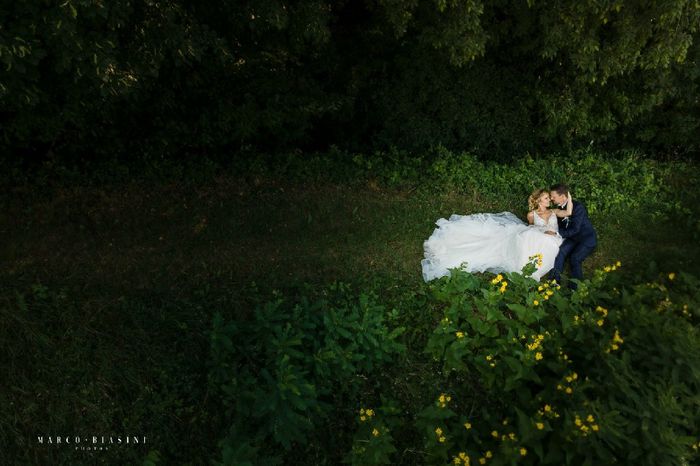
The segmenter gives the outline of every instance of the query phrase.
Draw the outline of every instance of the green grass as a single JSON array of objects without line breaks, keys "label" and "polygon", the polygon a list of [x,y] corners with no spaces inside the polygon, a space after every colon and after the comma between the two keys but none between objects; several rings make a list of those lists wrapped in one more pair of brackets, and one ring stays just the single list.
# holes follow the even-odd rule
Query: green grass
[{"label": "green grass", "polygon": [[[257,297],[252,281],[263,295],[276,288],[292,290],[306,282],[317,286],[337,280],[376,289],[391,307],[422,284],[420,269],[423,241],[433,232],[435,219],[457,213],[513,211],[524,218],[525,192],[522,205],[510,205],[472,195],[382,188],[373,183],[303,185],[271,180],[254,181],[222,176],[205,185],[189,186],[175,184],[61,188],[37,190],[16,188],[3,194],[0,212],[0,345],[3,379],[0,383],[0,441],[15,462],[41,464],[140,462],[150,449],[160,450],[169,458],[197,464],[219,454],[216,445],[224,427],[206,388],[208,337],[213,312],[244,317]],[[624,273],[643,272],[653,260],[662,271],[684,270],[700,275],[700,252],[682,216],[654,220],[648,211],[641,210],[592,218],[599,234],[599,247],[585,263],[586,272],[621,259]],[[89,453],[36,445],[36,435],[78,435],[117,433],[149,436],[151,443],[143,447]],[[398,391],[421,390],[408,376],[396,381]],[[432,318],[412,309],[403,318],[426,324]]]}]

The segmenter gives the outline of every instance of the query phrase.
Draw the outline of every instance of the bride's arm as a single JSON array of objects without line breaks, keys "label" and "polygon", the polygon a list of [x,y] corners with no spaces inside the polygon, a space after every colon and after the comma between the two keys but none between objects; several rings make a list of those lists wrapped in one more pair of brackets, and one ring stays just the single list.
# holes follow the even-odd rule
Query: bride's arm
[{"label": "bride's arm", "polygon": [[534,213],[533,211],[529,211],[527,215],[527,219],[530,225],[532,225],[534,222]]},{"label": "bride's arm", "polygon": [[572,215],[573,209],[573,200],[571,196],[570,192],[567,192],[567,208],[566,210],[560,209],[555,209],[554,212],[557,216],[558,217],[568,217]]}]

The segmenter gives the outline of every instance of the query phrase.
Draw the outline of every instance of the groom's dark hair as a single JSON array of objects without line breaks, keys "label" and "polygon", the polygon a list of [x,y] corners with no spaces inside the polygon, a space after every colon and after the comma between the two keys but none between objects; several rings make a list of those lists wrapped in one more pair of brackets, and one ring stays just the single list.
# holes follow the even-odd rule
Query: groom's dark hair
[{"label": "groom's dark hair", "polygon": [[562,183],[558,183],[553,185],[550,187],[550,192],[555,190],[558,194],[563,195],[569,192],[569,188],[566,184]]}]

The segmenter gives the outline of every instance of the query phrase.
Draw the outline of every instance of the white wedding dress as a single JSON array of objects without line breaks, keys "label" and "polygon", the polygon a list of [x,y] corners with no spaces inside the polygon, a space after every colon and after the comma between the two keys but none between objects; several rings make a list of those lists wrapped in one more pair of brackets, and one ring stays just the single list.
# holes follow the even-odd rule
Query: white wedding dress
[{"label": "white wedding dress", "polygon": [[435,222],[438,227],[424,243],[424,258],[421,262],[423,277],[426,282],[449,274],[449,268],[459,268],[465,262],[463,269],[469,272],[520,272],[530,256],[542,253],[542,264],[531,277],[538,281],[545,274],[551,270],[563,239],[558,235],[544,234],[547,229],[558,233],[557,217],[552,213],[546,223],[535,211],[534,216],[534,225],[529,225],[510,212],[500,213],[479,213],[465,216],[454,214],[448,220],[441,218]]}]

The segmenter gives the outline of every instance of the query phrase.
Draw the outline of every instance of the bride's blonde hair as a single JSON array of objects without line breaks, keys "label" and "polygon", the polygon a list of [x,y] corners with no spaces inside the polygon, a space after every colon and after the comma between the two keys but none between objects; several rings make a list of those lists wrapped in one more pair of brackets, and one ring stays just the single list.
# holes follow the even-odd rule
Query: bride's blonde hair
[{"label": "bride's blonde hair", "polygon": [[539,198],[544,194],[548,194],[549,192],[547,189],[539,188],[534,190],[528,199],[528,204],[530,212],[537,209],[538,205]]}]

